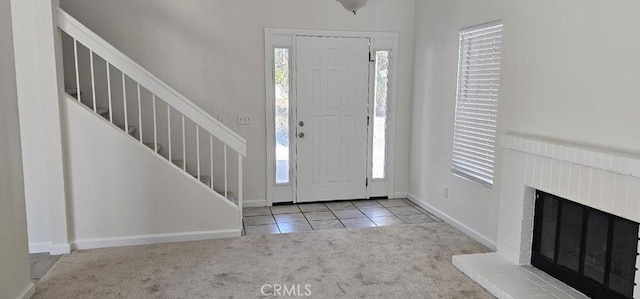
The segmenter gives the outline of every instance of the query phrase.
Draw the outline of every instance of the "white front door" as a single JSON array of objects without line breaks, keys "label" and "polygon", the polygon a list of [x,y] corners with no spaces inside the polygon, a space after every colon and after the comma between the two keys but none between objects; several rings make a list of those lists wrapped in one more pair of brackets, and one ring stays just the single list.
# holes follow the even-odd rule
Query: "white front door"
[{"label": "white front door", "polygon": [[367,129],[369,77],[369,39],[362,38],[296,37],[297,121],[296,125],[297,151],[297,202],[307,202],[342,199],[358,199],[367,197],[366,181],[367,175]]}]

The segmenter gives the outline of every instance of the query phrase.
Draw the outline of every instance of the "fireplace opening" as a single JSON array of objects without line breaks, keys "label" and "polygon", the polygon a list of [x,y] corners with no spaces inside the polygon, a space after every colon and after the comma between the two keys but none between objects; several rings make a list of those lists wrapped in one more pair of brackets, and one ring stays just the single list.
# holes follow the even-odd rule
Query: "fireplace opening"
[{"label": "fireplace opening", "polygon": [[632,298],[633,294],[637,252],[639,224],[541,191],[536,192],[534,227],[531,264],[554,277],[593,298]]}]

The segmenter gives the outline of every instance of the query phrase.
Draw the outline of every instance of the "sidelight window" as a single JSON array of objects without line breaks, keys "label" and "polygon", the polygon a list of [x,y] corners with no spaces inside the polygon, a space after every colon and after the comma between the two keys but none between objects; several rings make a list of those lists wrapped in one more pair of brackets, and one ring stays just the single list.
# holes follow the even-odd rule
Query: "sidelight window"
[{"label": "sidelight window", "polygon": [[390,57],[390,51],[375,51],[375,81],[373,121],[373,138],[372,161],[372,179],[384,179],[386,175],[385,172],[386,158],[387,112],[389,93]]},{"label": "sidelight window", "polygon": [[290,181],[290,157],[289,118],[290,70],[289,48],[274,48],[274,55],[275,103],[275,154],[276,158],[275,171],[275,176],[276,184],[288,184]]}]

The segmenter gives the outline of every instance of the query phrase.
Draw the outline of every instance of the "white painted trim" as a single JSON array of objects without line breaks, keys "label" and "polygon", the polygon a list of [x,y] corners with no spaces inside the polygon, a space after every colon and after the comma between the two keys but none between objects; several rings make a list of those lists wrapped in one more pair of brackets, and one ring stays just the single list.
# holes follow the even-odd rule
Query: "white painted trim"
[{"label": "white painted trim", "polygon": [[485,246],[494,252],[496,249],[496,242],[460,222],[422,200],[416,196],[410,193],[407,193],[407,197],[413,202],[421,207],[449,224]]},{"label": "white painted trim", "polygon": [[71,246],[68,244],[52,244],[50,247],[49,253],[52,255],[56,255],[69,254],[71,251]]},{"label": "white painted trim", "polygon": [[256,199],[252,200],[245,200],[243,203],[243,207],[248,208],[260,207],[264,207],[267,206],[267,201],[264,199]]},{"label": "white painted trim", "polygon": [[54,245],[50,243],[29,243],[29,253],[48,253],[54,255],[67,254],[71,252],[71,248],[69,244],[58,244]]},{"label": "white painted trim", "polygon": [[29,243],[29,253],[50,253],[51,243]]},{"label": "white painted trim", "polygon": [[[272,48],[277,47],[286,47],[290,49],[290,66],[291,70],[290,77],[290,84],[292,92],[290,94],[290,111],[296,111],[296,100],[295,95],[296,85],[296,68],[295,53],[296,49],[295,36],[314,36],[356,38],[369,38],[372,49],[391,50],[392,73],[389,90],[389,108],[387,135],[387,179],[389,196],[395,195],[395,151],[397,108],[398,67],[400,59],[399,54],[399,32],[373,32],[339,31],[300,29],[265,28],[265,73],[266,129],[267,142],[266,159],[266,177],[267,205],[272,205],[274,196],[274,180],[275,142],[271,136],[275,136],[274,111],[273,65]],[[297,202],[296,193],[296,184],[292,182],[291,187],[293,202]],[[290,125],[295,125],[297,121],[293,112],[293,117],[290,117]],[[295,168],[291,175],[292,180],[296,178]],[[291,161],[295,161],[295,150],[293,152]]]},{"label": "white painted trim", "polygon": [[71,16],[61,9],[58,9],[58,23],[59,28],[84,45],[115,67],[123,72],[130,78],[144,87],[163,100],[175,109],[184,115],[232,149],[246,157],[246,140],[229,128],[190,101],[174,89],[162,81],[97,35]]},{"label": "white painted trim", "polygon": [[174,233],[164,234],[144,235],[113,238],[106,238],[82,240],[77,240],[72,243],[72,247],[74,250],[78,250],[115,247],[132,246],[165,243],[184,242],[228,238],[239,237],[241,234],[241,229],[232,229],[228,230],[204,231],[196,232]]},{"label": "white painted trim", "polygon": [[30,299],[35,293],[35,285],[33,282],[29,282],[29,283],[21,293],[15,298],[18,299]]},{"label": "white painted trim", "polygon": [[511,150],[539,156],[563,162],[573,163],[581,166],[611,172],[615,174],[640,178],[640,156],[617,152],[611,150],[588,147],[583,145],[578,145],[565,142],[535,137],[513,134],[502,135],[501,141],[502,147]]}]

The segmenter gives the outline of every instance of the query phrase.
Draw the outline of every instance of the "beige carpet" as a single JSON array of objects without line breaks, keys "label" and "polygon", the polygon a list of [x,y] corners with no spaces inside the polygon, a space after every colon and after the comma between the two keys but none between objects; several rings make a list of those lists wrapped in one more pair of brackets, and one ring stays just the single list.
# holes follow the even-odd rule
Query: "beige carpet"
[{"label": "beige carpet", "polygon": [[[444,223],[423,224],[351,230],[333,230],[294,234],[249,236],[231,239],[80,251],[62,257],[37,285],[34,298],[261,298],[261,287],[266,284],[295,285],[300,285],[300,293],[304,293],[308,283],[312,298],[492,298],[489,294],[450,264],[452,255],[485,252],[486,248]],[[265,287],[264,291],[270,295],[273,289]]]}]

